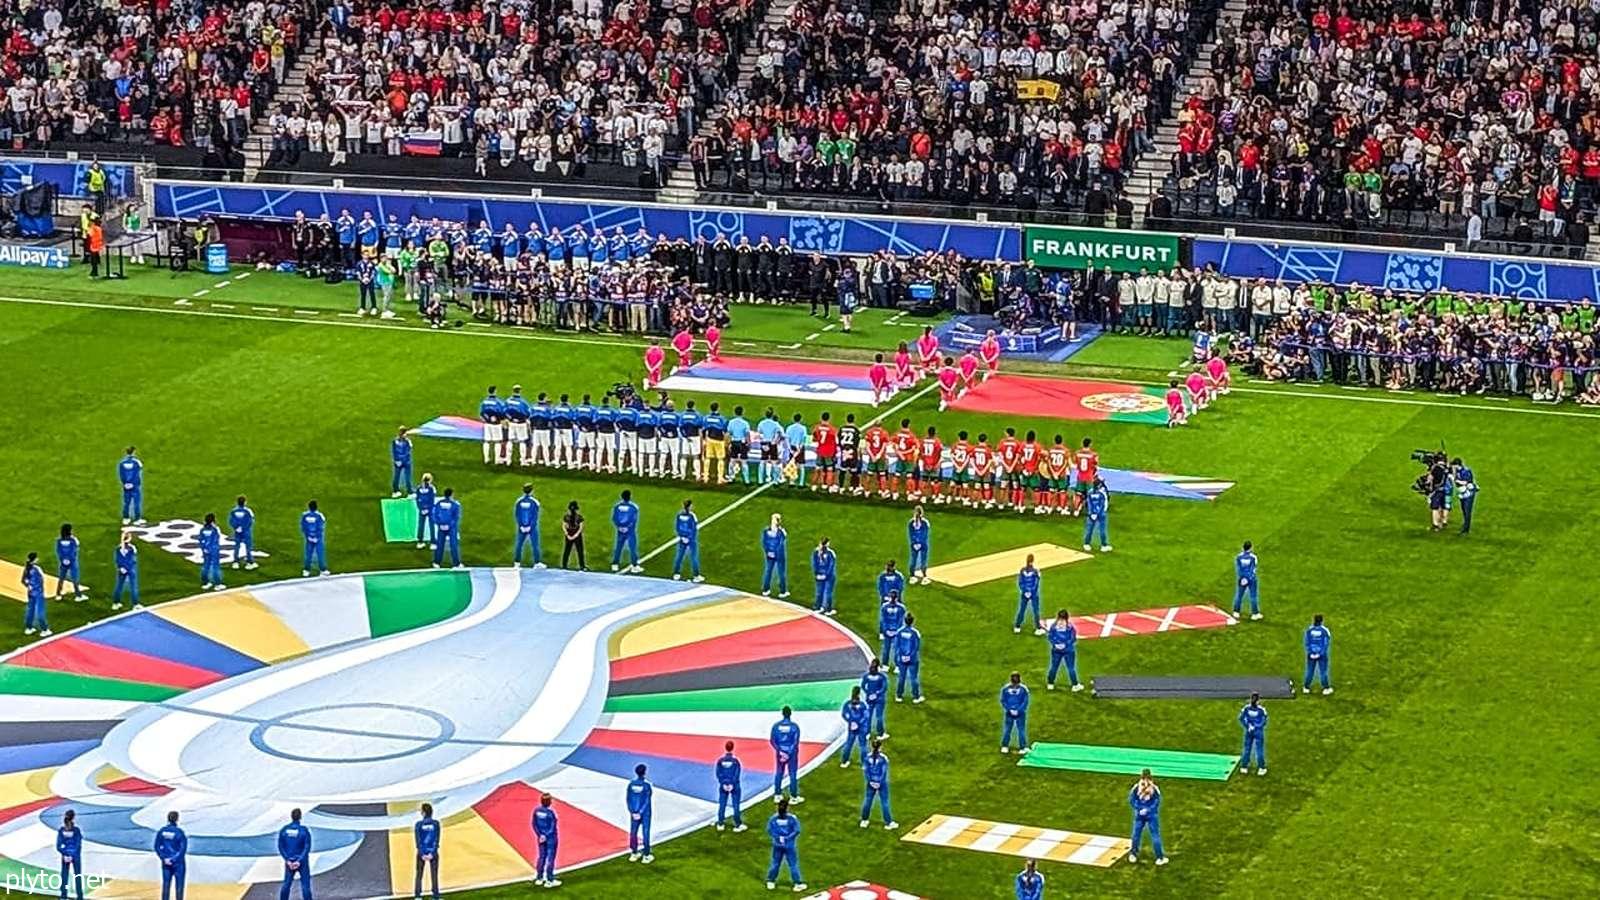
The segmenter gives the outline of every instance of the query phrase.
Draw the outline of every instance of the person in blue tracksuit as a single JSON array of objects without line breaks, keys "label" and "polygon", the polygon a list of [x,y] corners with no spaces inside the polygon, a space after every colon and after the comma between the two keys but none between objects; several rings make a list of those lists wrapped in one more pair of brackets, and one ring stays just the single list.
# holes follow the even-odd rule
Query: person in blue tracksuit
[{"label": "person in blue tracksuit", "polygon": [[179,825],[179,812],[173,810],[167,814],[167,824],[158,830],[155,835],[153,849],[161,865],[161,900],[169,900],[172,889],[176,887],[176,900],[183,900],[186,876],[187,836]]},{"label": "person in blue tracksuit", "polygon": [[611,519],[615,532],[615,536],[611,566],[611,571],[618,572],[626,550],[628,562],[620,571],[631,573],[643,572],[639,562],[638,537],[639,506],[633,501],[631,490],[623,490],[611,513]]},{"label": "person in blue tracksuit", "polygon": [[741,804],[742,798],[742,764],[734,753],[735,743],[730,740],[725,743],[725,752],[715,763],[714,772],[718,787],[718,808],[716,826],[717,831],[725,830],[730,808],[734,831],[738,833],[746,831],[747,827],[742,820]]},{"label": "person in blue tracksuit", "polygon": [[56,851],[61,858],[60,877],[61,884],[60,897],[64,900],[68,895],[68,885],[75,887],[77,900],[84,900],[83,885],[82,850],[83,833],[76,825],[74,810],[69,809],[64,812],[61,825],[58,829],[56,839]]},{"label": "person in blue tracksuit", "polygon": [[775,797],[782,797],[782,778],[787,771],[789,782],[789,795],[793,803],[804,802],[799,793],[797,781],[801,733],[800,727],[792,718],[792,710],[788,705],[781,709],[781,718],[774,723],[770,731],[769,742],[773,749],[775,759],[773,788]]},{"label": "person in blue tracksuit", "polygon": [[830,538],[823,536],[811,557],[811,565],[815,583],[815,593],[813,610],[828,616],[836,616],[834,601],[837,567],[837,556],[830,544]]},{"label": "person in blue tracksuit", "polygon": [[1253,550],[1252,542],[1245,541],[1240,552],[1235,559],[1236,586],[1233,602],[1233,613],[1237,616],[1241,615],[1243,599],[1248,594],[1251,606],[1251,620],[1258,620],[1262,618],[1259,605],[1258,574],[1258,559]]},{"label": "person in blue tracksuit", "polygon": [[30,552],[27,556],[21,574],[21,581],[27,596],[25,610],[25,635],[32,635],[37,632],[42,636],[48,636],[52,634],[47,622],[46,603],[43,571],[38,562],[38,553]]},{"label": "person in blue tracksuit", "polygon": [[201,557],[201,574],[202,588],[208,590],[224,588],[221,571],[221,531],[217,524],[215,514],[207,513],[197,536]]},{"label": "person in blue tracksuit", "polygon": [[904,625],[898,632],[895,638],[893,651],[897,673],[895,700],[900,703],[904,698],[904,693],[908,680],[910,684],[913,703],[923,703],[925,698],[921,690],[920,679],[920,660],[922,648],[922,637],[919,630],[915,627],[915,616],[907,613]]},{"label": "person in blue tracksuit", "polygon": [[514,567],[521,567],[525,547],[529,550],[533,567],[537,569],[545,567],[542,561],[542,554],[539,527],[540,505],[533,495],[534,487],[531,483],[524,483],[521,495],[514,503],[514,518],[517,530],[514,552]]},{"label": "person in blue tracksuit", "polygon": [[1243,730],[1243,747],[1239,764],[1241,774],[1248,774],[1248,763],[1254,750],[1258,775],[1264,776],[1267,772],[1265,757],[1265,735],[1268,719],[1267,711],[1260,703],[1259,693],[1252,692],[1248,703],[1241,709],[1238,720]]},{"label": "person in blue tracksuit", "polygon": [[74,534],[71,523],[65,523],[60,527],[59,536],[55,548],[58,563],[56,599],[61,599],[66,583],[70,580],[73,586],[74,601],[82,602],[88,598],[81,585],[80,576],[80,541]]},{"label": "person in blue tracksuit", "polygon": [[312,900],[311,867],[312,836],[310,830],[301,823],[302,813],[297,807],[290,812],[291,821],[278,831],[277,850],[284,863],[284,873],[279,892],[279,900],[288,900],[292,884],[298,874],[302,900]]},{"label": "person in blue tracksuit", "polygon": [[871,809],[875,798],[878,802],[886,830],[895,830],[898,826],[890,811],[890,786],[889,779],[890,769],[888,757],[881,752],[881,740],[876,739],[872,741],[870,752],[863,759],[863,767],[865,791],[859,826],[864,829],[869,826]]},{"label": "person in blue tracksuit", "polygon": [[122,594],[125,588],[129,591],[132,609],[140,609],[139,591],[138,555],[131,532],[123,532],[120,542],[114,554],[114,559],[117,575],[113,596],[112,611],[120,610]]},{"label": "person in blue tracksuit", "polygon": [[924,515],[923,507],[919,504],[914,508],[912,518],[908,521],[907,532],[910,555],[907,568],[910,580],[914,583],[920,578],[923,585],[932,583],[927,574],[929,556],[931,548],[931,523]]},{"label": "person in blue tracksuit", "polygon": [[862,689],[859,685],[852,687],[850,699],[842,705],[840,714],[847,727],[846,740],[841,755],[840,768],[849,767],[852,750],[858,747],[863,758],[867,755],[868,733],[871,727],[872,708],[862,699]]},{"label": "person in blue tracksuit", "polygon": [[440,898],[439,881],[439,856],[442,828],[438,820],[434,818],[432,804],[424,802],[420,807],[420,819],[414,824],[413,831],[416,855],[414,898],[420,898],[422,894],[424,868],[428,869],[431,876],[431,893],[434,900]]},{"label": "person in blue tracksuit", "polygon": [[1041,573],[1035,564],[1034,554],[1027,554],[1024,566],[1020,569],[1017,577],[1018,605],[1013,625],[1013,634],[1021,633],[1022,627],[1025,621],[1033,623],[1035,635],[1044,635],[1044,628],[1041,617],[1040,606]]},{"label": "person in blue tracksuit", "polygon": [[253,511],[247,504],[247,497],[239,494],[236,498],[236,504],[229,514],[229,523],[232,534],[233,548],[232,568],[237,569],[256,570],[258,566],[254,559],[253,550],[253,529],[255,518]]},{"label": "person in blue tracksuit", "polygon": [[800,820],[789,811],[790,802],[781,797],[778,801],[777,811],[768,819],[767,832],[771,840],[771,859],[766,878],[767,889],[771,890],[776,887],[776,880],[782,866],[787,865],[794,892],[803,892],[806,888],[800,870],[798,854],[798,839],[801,829]]},{"label": "person in blue tracksuit", "polygon": [[646,777],[647,766],[639,763],[635,768],[635,778],[629,781],[626,790],[626,803],[630,818],[629,841],[629,861],[648,864],[654,861],[651,846],[650,834],[652,810],[653,787]]},{"label": "person in blue tracksuit", "polygon": [[893,651],[895,640],[900,630],[904,626],[908,610],[901,601],[899,591],[890,590],[886,600],[881,604],[878,625],[881,643],[879,659],[887,665],[890,671],[894,671]]},{"label": "person in blue tracksuit", "polygon": [[692,581],[699,582],[704,581],[700,571],[698,540],[699,522],[692,509],[692,500],[685,499],[682,508],[675,520],[675,530],[677,542],[673,565],[673,580],[682,580],[681,568],[686,560],[689,564]]},{"label": "person in blue tracksuit", "polygon": [[1158,867],[1167,864],[1160,829],[1161,791],[1152,779],[1150,770],[1146,768],[1142,771],[1139,781],[1129,790],[1128,801],[1133,813],[1132,846],[1127,858],[1130,863],[1138,863],[1137,855],[1141,848],[1143,834],[1148,831]]},{"label": "person in blue tracksuit", "polygon": [[355,229],[356,241],[359,246],[364,257],[375,258],[380,236],[381,225],[372,217],[371,211],[365,211]]},{"label": "person in blue tracksuit", "polygon": [[303,564],[302,577],[312,575],[314,562],[321,575],[326,576],[330,574],[326,560],[326,519],[319,510],[317,500],[309,500],[307,510],[300,516],[300,528],[303,539]]},{"label": "person in blue tracksuit", "polygon": [[436,490],[431,473],[424,473],[416,489],[414,497],[418,519],[416,549],[428,548],[436,537],[432,516],[436,500]]},{"label": "person in blue tracksuit", "polygon": [[1076,645],[1078,637],[1076,627],[1072,624],[1067,609],[1061,609],[1054,620],[1044,632],[1050,651],[1050,662],[1047,677],[1047,690],[1054,690],[1058,670],[1064,666],[1069,677],[1072,691],[1077,692],[1082,690],[1083,686],[1079,681],[1076,669]]},{"label": "person in blue tracksuit", "polygon": [[886,739],[890,736],[886,731],[886,712],[889,690],[889,678],[881,669],[879,660],[871,659],[868,670],[862,677],[860,686],[864,700],[869,710],[869,720],[880,739]]},{"label": "person in blue tracksuit", "polygon": [[1037,870],[1037,860],[1031,858],[1026,861],[1024,870],[1016,876],[1014,881],[1015,895],[1015,900],[1043,900],[1045,879]]},{"label": "person in blue tracksuit", "polygon": [[877,582],[877,587],[880,603],[885,602],[891,593],[904,597],[907,582],[905,578],[897,569],[894,559],[886,560],[885,570],[878,575]]},{"label": "person in blue tracksuit", "polygon": [[559,842],[559,824],[557,814],[552,805],[553,799],[550,794],[546,793],[541,796],[539,807],[535,809],[532,818],[532,827],[538,848],[535,882],[548,888],[557,887],[562,883],[556,878],[555,865]]},{"label": "person in blue tracksuit", "polygon": [[787,533],[782,524],[781,514],[773,513],[768,528],[762,531],[760,539],[763,553],[762,596],[771,596],[772,579],[776,576],[780,598],[788,598],[790,594],[787,583]]},{"label": "person in blue tracksuit", "polygon": [[1303,685],[1303,693],[1310,693],[1314,674],[1320,673],[1320,678],[1323,695],[1330,695],[1333,691],[1330,681],[1329,666],[1329,655],[1331,644],[1331,633],[1324,624],[1323,614],[1315,614],[1312,625],[1305,630],[1303,642],[1306,654],[1306,664]]},{"label": "person in blue tracksuit", "polygon": [[412,491],[412,443],[409,437],[407,428],[400,426],[396,437],[391,444],[392,476],[391,497],[400,498],[409,495]]},{"label": "person in blue tracksuit", "polygon": [[1458,499],[1463,518],[1458,534],[1468,534],[1471,528],[1475,499],[1479,489],[1473,471],[1457,456],[1451,462],[1451,475],[1455,492]]},{"label": "person in blue tracksuit", "polygon": [[341,263],[346,268],[353,267],[355,263],[356,233],[356,220],[346,208],[341,213],[335,221],[337,237],[341,252]]},{"label": "person in blue tracksuit", "polygon": [[128,446],[125,455],[118,465],[118,476],[122,491],[122,524],[145,524],[142,511],[143,462],[136,456],[136,447]]},{"label": "person in blue tracksuit", "polygon": [[436,534],[432,564],[435,569],[441,567],[447,545],[451,555],[453,567],[460,568],[460,525],[462,514],[462,504],[453,497],[453,488],[446,488],[439,499],[435,502],[432,519]]},{"label": "person in blue tracksuit", "polygon": [[1010,754],[1010,744],[1013,733],[1016,734],[1019,756],[1029,753],[1029,744],[1027,736],[1027,716],[1030,699],[1029,689],[1022,684],[1020,672],[1012,672],[1006,685],[1002,687],[999,697],[1003,715],[1002,743],[1000,749],[1001,754]]},{"label": "person in blue tracksuit", "polygon": [[1103,479],[1096,477],[1086,497],[1083,542],[1083,549],[1091,552],[1094,536],[1098,533],[1101,552],[1109,552],[1113,549],[1108,539],[1108,519],[1109,497]]}]

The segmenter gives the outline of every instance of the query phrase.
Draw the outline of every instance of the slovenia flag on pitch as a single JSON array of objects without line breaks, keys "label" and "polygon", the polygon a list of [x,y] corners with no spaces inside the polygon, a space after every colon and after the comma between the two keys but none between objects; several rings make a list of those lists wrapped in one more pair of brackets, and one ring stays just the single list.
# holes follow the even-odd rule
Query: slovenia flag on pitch
[{"label": "slovenia flag on pitch", "polygon": [[719,361],[703,361],[686,370],[676,372],[661,383],[662,389],[786,399],[821,400],[852,404],[871,405],[873,398],[866,364],[843,364],[794,360],[726,357]]}]

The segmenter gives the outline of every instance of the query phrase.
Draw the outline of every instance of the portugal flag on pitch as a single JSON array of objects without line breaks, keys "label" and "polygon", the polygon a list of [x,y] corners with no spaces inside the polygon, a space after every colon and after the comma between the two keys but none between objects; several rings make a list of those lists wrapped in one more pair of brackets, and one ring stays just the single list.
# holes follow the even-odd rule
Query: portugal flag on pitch
[{"label": "portugal flag on pitch", "polygon": [[1165,425],[1165,388],[1104,382],[998,375],[975,387],[954,405],[965,411],[1022,416],[1046,416],[1065,419],[1137,422]]}]

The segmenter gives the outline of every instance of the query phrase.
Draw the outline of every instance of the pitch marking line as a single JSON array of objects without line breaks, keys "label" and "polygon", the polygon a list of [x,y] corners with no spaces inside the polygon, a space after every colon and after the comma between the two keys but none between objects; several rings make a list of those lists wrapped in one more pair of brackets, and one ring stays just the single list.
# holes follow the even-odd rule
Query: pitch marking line
[{"label": "pitch marking line", "polygon": [[191,301],[187,299],[180,298],[174,302],[174,306],[185,307],[191,305]]},{"label": "pitch marking line", "polygon": [[[0,296],[0,303],[9,303],[67,308],[234,319],[369,329],[389,328],[393,322],[402,321],[401,317],[383,322],[346,322],[329,319],[287,319],[205,310],[27,297]],[[1543,407],[1494,407],[1401,397],[1357,396],[1297,389],[1266,389],[1237,386],[1232,389],[1242,394],[1277,395],[1332,400],[1556,417],[1600,420],[1600,414]],[[457,330],[441,332],[416,328],[417,333],[461,335],[501,339],[612,347],[641,351],[646,344],[637,341],[596,339],[526,332]],[[1103,378],[1078,376],[1077,380],[1101,383],[1165,387],[1166,383],[1124,378]],[[1019,377],[1059,379],[1059,375],[1015,371]],[[790,357],[800,361],[838,362],[832,359],[809,357]],[[803,344],[773,345],[777,350],[798,350]],[[279,312],[279,308],[251,306],[255,312]]]},{"label": "pitch marking line", "polygon": [[[699,523],[701,530],[780,483],[768,481],[760,485],[718,510]],[[870,420],[862,426],[864,430],[872,425],[880,423],[917,400],[929,394],[938,386],[936,381],[918,390],[899,403]],[[640,558],[641,565],[677,546],[677,539],[664,543]]]},{"label": "pitch marking line", "polygon": [[234,306],[230,304],[222,304],[213,302],[210,307],[214,309],[230,310],[234,309]]},{"label": "pitch marking line", "polygon": [[233,283],[231,279],[221,281],[213,285],[213,289],[218,289],[226,287]]}]

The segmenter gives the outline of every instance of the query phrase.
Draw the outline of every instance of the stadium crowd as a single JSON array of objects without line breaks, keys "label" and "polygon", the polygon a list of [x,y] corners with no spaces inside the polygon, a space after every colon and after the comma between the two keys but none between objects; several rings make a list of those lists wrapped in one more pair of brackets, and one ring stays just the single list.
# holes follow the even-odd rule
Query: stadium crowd
[{"label": "stadium crowd", "polygon": [[413,6],[366,0],[334,0],[319,38],[323,51],[310,67],[304,105],[286,105],[274,119],[274,152],[291,163],[302,152],[476,156],[480,174],[520,159],[539,172],[581,173],[588,162],[601,160],[648,168],[664,179],[667,150],[679,148],[706,109],[724,94],[751,33],[751,19],[761,6],[749,0],[683,0],[659,5],[628,0],[577,0],[570,4],[509,0],[481,0]]},{"label": "stadium crowd", "polygon": [[1563,240],[1573,222],[1591,210],[1600,176],[1600,70],[1595,57],[1597,18],[1593,5],[1546,0],[1437,2],[1357,0],[1335,4],[1303,0],[1292,4],[1250,4],[1239,27],[1222,27],[1211,61],[1212,74],[1197,78],[1183,107],[1167,188],[1177,200],[1175,214],[1353,223],[1416,223],[1473,237],[1514,232],[1520,223],[1539,238]]},{"label": "stadium crowd", "polygon": [[968,0],[801,0],[790,8],[784,26],[761,31],[754,75],[748,86],[731,90],[714,134],[691,139],[688,150],[698,186],[732,189],[875,196],[880,200],[935,200],[992,205],[1039,202],[1081,206],[1090,193],[1104,199],[1119,192],[1129,166],[1153,146],[1150,139],[1200,41],[1210,33],[1220,4],[1214,0],[1085,0],[1044,4],[1034,0],[988,5]]},{"label": "stadium crowd", "polygon": [[0,140],[38,147],[61,142],[115,141],[201,147],[241,145],[254,119],[266,113],[269,101],[302,42],[303,29],[317,17],[312,0],[188,0],[147,4],[46,0],[34,3],[6,3],[0,11]]}]

